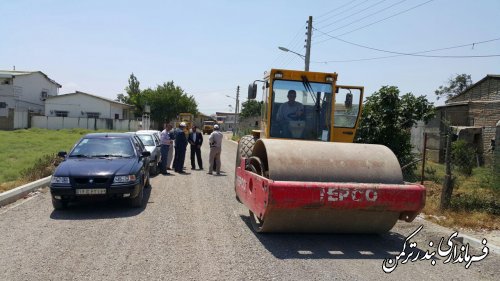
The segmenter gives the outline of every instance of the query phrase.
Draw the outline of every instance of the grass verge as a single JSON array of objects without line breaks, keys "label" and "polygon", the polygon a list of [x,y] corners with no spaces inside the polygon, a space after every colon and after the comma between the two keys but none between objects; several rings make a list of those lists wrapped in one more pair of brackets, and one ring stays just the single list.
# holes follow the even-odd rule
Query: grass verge
[{"label": "grass verge", "polygon": [[0,131],[0,170],[0,193],[29,182],[42,178],[51,174],[58,160],[56,155],[58,151],[69,151],[75,143],[78,140],[84,135],[92,131],[80,129],[50,130],[33,128],[28,130]]}]

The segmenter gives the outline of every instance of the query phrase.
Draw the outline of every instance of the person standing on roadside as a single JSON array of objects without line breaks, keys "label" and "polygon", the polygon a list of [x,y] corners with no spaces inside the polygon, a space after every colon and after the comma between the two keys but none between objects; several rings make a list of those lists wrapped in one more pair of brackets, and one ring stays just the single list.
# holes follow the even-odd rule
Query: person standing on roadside
[{"label": "person standing on roadside", "polygon": [[178,129],[176,130],[175,135],[175,153],[174,164],[173,162],[175,172],[182,174],[184,173],[183,168],[185,160],[185,155],[188,142],[184,130],[186,126],[185,122],[181,122]]},{"label": "person standing on roadside", "polygon": [[171,140],[169,132],[172,128],[171,124],[164,123],[164,130],[160,133],[161,143],[161,159],[160,172],[164,175],[168,175],[167,168],[167,163],[170,146],[172,145],[172,140]]},{"label": "person standing on roadside", "polygon": [[202,170],[203,168],[202,160],[201,155],[201,146],[203,142],[203,137],[201,133],[197,131],[197,127],[193,125],[192,130],[193,131],[189,134],[188,141],[190,145],[190,153],[191,167],[193,171],[195,168],[195,153],[198,163],[199,169]]},{"label": "person standing on roadside", "polygon": [[170,129],[168,132],[171,142],[171,144],[169,148],[167,163],[167,170],[172,170],[173,164],[174,155],[175,133],[176,128],[173,128],[173,126],[169,124]]},{"label": "person standing on roadside", "polygon": [[220,131],[219,129],[219,125],[215,124],[217,125],[214,125],[214,130],[209,137],[210,152],[209,157],[209,169],[208,174],[212,174],[213,173],[214,165],[214,160],[215,162],[215,166],[217,176],[218,175],[220,175],[221,162],[220,158],[223,135]]}]

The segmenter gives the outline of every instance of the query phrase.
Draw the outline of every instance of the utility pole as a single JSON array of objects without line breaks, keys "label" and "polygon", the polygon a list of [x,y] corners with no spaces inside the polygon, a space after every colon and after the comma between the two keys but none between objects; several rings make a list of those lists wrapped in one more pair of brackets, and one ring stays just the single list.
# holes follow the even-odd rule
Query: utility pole
[{"label": "utility pole", "polygon": [[239,97],[240,87],[238,84],[237,88],[236,99],[235,116],[235,131],[237,132],[239,128],[238,122],[239,108]]},{"label": "utility pole", "polygon": [[309,16],[309,18],[307,28],[307,37],[306,44],[305,49],[306,47],[305,64],[305,71],[309,71],[310,57],[311,42],[312,32],[312,16]]}]

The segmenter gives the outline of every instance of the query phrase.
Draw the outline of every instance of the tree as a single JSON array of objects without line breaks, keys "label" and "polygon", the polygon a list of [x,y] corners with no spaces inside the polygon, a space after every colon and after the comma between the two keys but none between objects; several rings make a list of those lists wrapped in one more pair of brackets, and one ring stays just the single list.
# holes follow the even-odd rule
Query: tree
[{"label": "tree", "polygon": [[246,100],[248,101],[242,103],[242,109],[240,114],[242,118],[246,118],[256,116],[260,116],[261,112],[261,108],[263,103],[261,100],[261,102],[254,100]]},{"label": "tree", "polygon": [[128,80],[129,85],[125,88],[126,91],[129,96],[132,97],[140,94],[141,93],[140,88],[140,83],[137,79],[133,73],[132,72]]},{"label": "tree", "polygon": [[381,144],[390,148],[395,154],[402,166],[411,163],[414,159],[411,151],[412,147],[410,140],[411,136],[410,128],[418,121],[422,120],[426,122],[430,120],[434,115],[434,106],[423,96],[416,97],[412,94],[408,93],[400,97],[400,92],[398,88],[394,86],[383,86],[379,91],[367,98],[363,108],[362,119],[357,131],[356,142],[362,143]]},{"label": "tree", "polygon": [[150,105],[151,113],[151,119],[156,121],[160,124],[170,120],[175,119],[178,114],[184,112],[188,112],[196,115],[198,111],[196,102],[193,96],[186,94],[182,88],[175,85],[173,81],[171,81],[157,86],[155,90],[149,88],[143,91],[141,95],[144,97],[144,101]]},{"label": "tree", "polygon": [[140,83],[132,72],[128,80],[128,85],[125,89],[127,95],[121,94],[117,95],[116,101],[135,106],[134,115],[137,117],[142,115],[145,102],[140,89]]},{"label": "tree", "polygon": [[461,93],[473,84],[473,82],[470,75],[466,74],[456,74],[456,76],[454,77],[450,77],[448,81],[448,85],[446,86],[441,86],[436,90],[435,91],[436,96],[437,94],[437,99],[444,97],[448,99],[452,98],[460,94]]},{"label": "tree", "polygon": [[139,87],[140,83],[132,72],[128,81],[129,85],[125,89],[127,95],[121,94],[117,95],[116,100],[128,104],[132,105],[136,108],[134,113],[136,117],[142,116],[144,105],[148,104],[150,107],[150,119],[156,121],[160,125],[164,122],[169,121],[176,118],[177,115],[182,112],[188,112],[196,115],[198,111],[196,102],[193,96],[186,94],[182,88],[175,85],[173,81],[168,82],[158,86],[154,89],[149,88],[141,91]]}]

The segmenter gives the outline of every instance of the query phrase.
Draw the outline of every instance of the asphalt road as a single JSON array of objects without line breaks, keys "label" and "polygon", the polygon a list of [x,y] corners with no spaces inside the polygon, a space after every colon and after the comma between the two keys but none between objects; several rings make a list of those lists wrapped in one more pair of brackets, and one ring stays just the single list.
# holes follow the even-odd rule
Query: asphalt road
[{"label": "asphalt road", "polygon": [[[400,264],[389,274],[384,272],[382,266],[385,259],[394,258],[402,249],[405,239],[422,224],[424,228],[411,240],[418,242],[415,253],[435,250],[440,238],[445,237],[445,243],[453,231],[441,230],[421,220],[410,223],[399,222],[389,234],[381,235],[255,234],[251,228],[247,209],[234,199],[233,183],[236,143],[224,140],[222,160],[223,176],[207,176],[208,149],[206,145],[202,148],[205,170],[190,170],[190,161],[186,158],[187,175],[155,176],[151,181],[153,187],[146,192],[147,203],[143,209],[131,209],[121,202],[87,202],[79,203],[64,211],[53,211],[47,188],[37,195],[0,209],[0,280],[409,280],[498,280],[500,273],[500,256],[493,253],[465,268],[465,263],[445,263],[446,257],[434,255],[435,265],[429,259]],[[479,256],[481,248],[470,249],[472,255]],[[428,246],[429,240],[436,244],[433,248]]]}]

